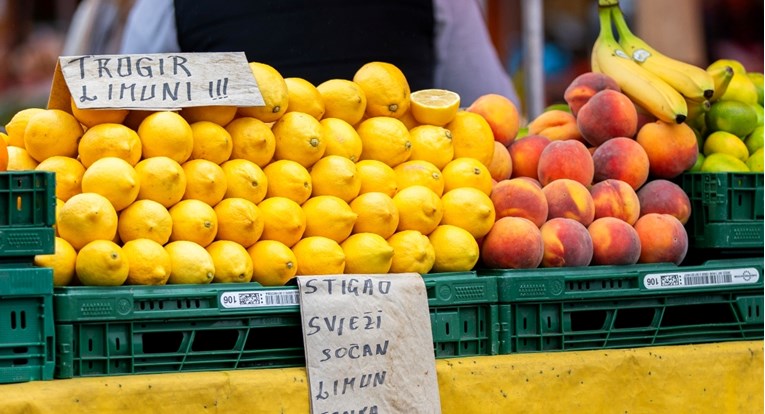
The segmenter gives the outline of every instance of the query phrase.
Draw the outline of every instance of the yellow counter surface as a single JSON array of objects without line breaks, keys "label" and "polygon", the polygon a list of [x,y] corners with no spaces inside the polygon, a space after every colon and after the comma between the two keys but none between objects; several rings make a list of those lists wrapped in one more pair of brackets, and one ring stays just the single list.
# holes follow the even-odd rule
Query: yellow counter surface
[{"label": "yellow counter surface", "polygon": [[[445,359],[436,360],[443,413],[463,414],[478,413],[700,413],[763,413],[763,341],[741,341],[709,344],[588,351],[575,351]],[[163,413],[186,414],[206,413],[247,414],[270,413],[308,413],[307,378],[304,368],[273,369],[81,378],[0,385],[0,414],[114,414]]]}]

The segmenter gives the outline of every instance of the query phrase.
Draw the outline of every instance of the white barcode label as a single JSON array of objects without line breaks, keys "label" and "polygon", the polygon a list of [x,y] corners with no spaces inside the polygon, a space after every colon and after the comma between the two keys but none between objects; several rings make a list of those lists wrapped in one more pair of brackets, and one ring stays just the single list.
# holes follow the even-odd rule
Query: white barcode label
[{"label": "white barcode label", "polygon": [[660,289],[679,288],[747,284],[754,284],[758,282],[760,278],[759,271],[755,268],[739,268],[735,269],[727,269],[704,271],[660,273],[648,274],[643,278],[644,286],[648,289]]},{"label": "white barcode label", "polygon": [[278,290],[256,291],[239,291],[225,292],[221,293],[219,300],[222,307],[227,309],[238,308],[250,308],[280,306],[293,306],[299,304],[298,289],[293,290]]}]

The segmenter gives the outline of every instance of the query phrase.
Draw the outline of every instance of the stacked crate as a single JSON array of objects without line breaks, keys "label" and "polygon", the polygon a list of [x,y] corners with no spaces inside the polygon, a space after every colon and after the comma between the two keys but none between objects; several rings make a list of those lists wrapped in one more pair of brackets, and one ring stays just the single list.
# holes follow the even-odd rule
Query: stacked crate
[{"label": "stacked crate", "polygon": [[52,379],[55,365],[54,343],[53,292],[53,276],[51,268],[34,267],[34,255],[54,253],[55,235],[54,229],[56,200],[54,173],[41,171],[0,172],[0,383],[9,383]]}]

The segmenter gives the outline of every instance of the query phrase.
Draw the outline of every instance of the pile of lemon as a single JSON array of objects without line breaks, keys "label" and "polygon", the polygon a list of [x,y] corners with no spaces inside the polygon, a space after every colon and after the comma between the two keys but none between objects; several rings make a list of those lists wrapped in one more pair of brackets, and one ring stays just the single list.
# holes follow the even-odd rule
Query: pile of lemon
[{"label": "pile of lemon", "polygon": [[447,90],[431,89],[411,92],[404,74],[394,65],[373,61],[359,68],[352,79],[333,79],[316,86],[301,78],[284,78],[274,67],[252,61],[251,67],[266,105],[261,107],[208,106],[184,108],[178,111],[81,110],[72,104],[70,111],[34,108],[19,111],[6,126],[10,170],[43,170],[56,172],[57,212],[55,254],[36,256],[36,264],[54,268],[55,285],[190,284],[255,281],[265,285],[282,285],[296,275],[457,272],[471,270],[480,258],[478,241],[493,225],[496,213],[489,197],[493,182],[487,167],[493,158],[494,139],[488,123],[480,115],[459,110],[459,95]]},{"label": "pile of lemon", "polygon": [[721,172],[763,172],[763,74],[759,72],[750,72],[738,61],[731,59],[719,59],[709,66],[710,70],[719,69],[729,66],[734,72],[723,94],[713,98],[707,111],[690,123],[697,134],[699,142],[699,155],[696,163],[691,171],[716,173]]}]

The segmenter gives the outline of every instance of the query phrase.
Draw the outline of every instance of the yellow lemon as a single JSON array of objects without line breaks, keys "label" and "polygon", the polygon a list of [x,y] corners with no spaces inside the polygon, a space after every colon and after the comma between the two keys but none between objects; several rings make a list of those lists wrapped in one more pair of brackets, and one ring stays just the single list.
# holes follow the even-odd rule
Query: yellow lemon
[{"label": "yellow lemon", "polygon": [[83,172],[81,188],[83,192],[89,192],[101,194],[109,200],[117,211],[124,209],[137,199],[140,189],[140,182],[139,175],[133,166],[123,159],[115,157],[106,157],[97,160]]},{"label": "yellow lemon", "polygon": [[258,165],[251,161],[243,159],[232,159],[220,164],[224,172],[227,185],[224,198],[230,198],[235,197],[244,198],[257,204],[262,201],[267,193],[268,185],[268,181],[267,177],[263,171]]},{"label": "yellow lemon", "polygon": [[194,242],[204,247],[213,242],[217,233],[218,225],[217,215],[211,206],[199,200],[189,199],[178,202],[168,209],[172,219],[172,231],[170,237],[170,241],[186,240]]},{"label": "yellow lemon", "polygon": [[749,156],[749,152],[744,142],[735,135],[731,133],[723,131],[716,131],[707,136],[703,145],[703,152],[706,157],[713,153],[723,153],[731,155],[745,162]]},{"label": "yellow lemon", "polygon": [[393,248],[393,255],[389,273],[412,273],[427,274],[432,268],[435,261],[435,251],[428,237],[415,230],[404,230],[395,233],[387,239],[388,244]]},{"label": "yellow lemon", "polygon": [[78,251],[75,263],[75,269],[78,280],[85,286],[121,286],[126,280],[129,273],[129,263],[123,252],[121,247],[112,241],[108,240],[93,240],[85,245]]},{"label": "yellow lemon", "polygon": [[340,244],[345,256],[345,267],[344,272],[347,274],[387,274],[392,264],[393,249],[383,237],[374,233],[358,233],[352,235]]},{"label": "yellow lemon", "polygon": [[249,66],[255,78],[264,102],[264,106],[246,107],[240,107],[238,111],[239,115],[247,117],[253,117],[267,123],[274,122],[284,115],[288,107],[289,99],[289,95],[287,85],[282,75],[273,67],[267,64],[259,62],[250,62]]},{"label": "yellow lemon", "polygon": [[437,272],[459,272],[470,271],[476,264],[479,258],[479,245],[472,235],[466,230],[460,227],[446,224],[437,227],[428,237],[434,247],[435,255],[435,261],[432,271]]},{"label": "yellow lemon", "polygon": [[223,199],[227,189],[227,185],[225,173],[222,167],[213,161],[199,158],[186,161],[181,166],[184,172],[186,179],[186,187],[182,199],[195,199],[203,201],[209,205],[214,206]]},{"label": "yellow lemon", "polygon": [[759,148],[752,153],[745,163],[751,172],[756,172],[763,173],[763,148]]},{"label": "yellow lemon", "polygon": [[220,164],[228,160],[231,156],[233,149],[233,140],[228,130],[216,123],[208,121],[199,121],[189,124],[192,130],[193,140],[193,146],[189,160],[200,159],[208,160],[215,163]]},{"label": "yellow lemon", "polygon": [[117,233],[117,213],[110,201],[105,197],[96,193],[81,193],[71,197],[64,203],[58,216],[57,228],[61,237],[65,239],[77,250],[94,240],[113,240]]},{"label": "yellow lemon", "polygon": [[38,164],[35,169],[39,171],[50,171],[55,172],[56,192],[56,198],[66,201],[74,195],[82,192],[82,178],[86,168],[77,159],[64,156],[52,156]]},{"label": "yellow lemon", "polygon": [[232,150],[229,159],[235,159],[239,158],[251,161],[262,168],[272,160],[275,150],[275,137],[269,125],[255,118],[249,117],[243,117],[236,119],[227,125],[226,129],[230,134],[233,144]]},{"label": "yellow lemon", "polygon": [[408,230],[416,230],[426,235],[435,229],[439,224],[443,215],[443,205],[439,196],[428,187],[418,185],[414,185],[400,190],[392,197],[399,213],[399,222],[397,227],[397,231]]},{"label": "yellow lemon", "polygon": [[443,195],[441,199],[443,204],[443,216],[440,224],[454,225],[468,231],[473,237],[477,239],[486,235],[491,229],[495,221],[496,215],[495,207],[489,195],[475,188],[469,187],[460,187],[452,190]]},{"label": "yellow lemon", "polygon": [[24,131],[24,147],[30,156],[38,162],[55,155],[77,158],[78,143],[84,132],[79,122],[69,113],[55,109],[46,109],[31,116]]},{"label": "yellow lemon", "polygon": [[169,212],[165,206],[154,200],[145,199],[143,200],[137,200],[119,213],[118,222],[118,234],[120,239],[123,243],[137,239],[150,239],[162,245],[166,244],[169,240],[172,230],[172,218]]},{"label": "yellow lemon", "polygon": [[142,146],[143,158],[166,156],[181,164],[190,158],[194,145],[194,138],[192,129],[188,122],[178,113],[170,111],[158,111],[147,116],[140,124],[137,130]]},{"label": "yellow lemon", "polygon": [[493,159],[494,145],[494,137],[490,125],[482,115],[467,111],[459,111],[451,122],[446,125],[446,128],[450,130],[452,138],[452,143],[454,150],[454,158],[469,157],[475,158],[488,167]]},{"label": "yellow lemon", "polygon": [[264,228],[264,221],[260,211],[256,204],[248,200],[241,198],[226,198],[213,207],[217,217],[218,225],[216,240],[227,240],[235,242],[246,248],[252,245],[260,239]]},{"label": "yellow lemon", "polygon": [[355,163],[348,158],[337,155],[329,155],[321,158],[311,167],[310,172],[312,187],[312,196],[331,195],[338,197],[348,203],[360,193],[361,181]]},{"label": "yellow lemon", "polygon": [[5,127],[8,137],[8,145],[16,147],[24,148],[24,133],[30,117],[45,110],[42,108],[34,108],[25,108],[15,113]]},{"label": "yellow lemon", "polygon": [[252,259],[246,249],[241,245],[233,241],[227,240],[218,240],[210,244],[206,249],[212,258],[215,270],[213,282],[222,283],[246,283],[251,281],[253,273],[253,264]]},{"label": "yellow lemon", "polygon": [[121,124],[105,123],[107,124],[100,124],[88,129],[83,135],[79,142],[78,147],[79,159],[85,167],[88,167],[98,159],[109,156],[122,158],[133,166],[142,158],[142,145],[138,134],[133,130]]},{"label": "yellow lemon", "polygon": [[372,159],[381,161],[393,167],[408,160],[410,156],[412,146],[409,132],[405,125],[397,119],[390,117],[379,116],[366,119],[358,125],[357,130],[362,142],[362,152],[360,158],[361,160]]},{"label": "yellow lemon", "polygon": [[309,168],[324,155],[327,144],[323,136],[324,129],[319,121],[307,114],[300,112],[289,112],[279,119],[272,127],[276,143],[274,155],[274,159],[278,160],[287,159],[295,161],[307,168]]},{"label": "yellow lemon", "polygon": [[443,193],[445,182],[440,170],[430,162],[422,160],[412,160],[399,164],[395,168],[397,188],[400,190],[413,185],[420,185],[428,187],[432,190],[440,197]]},{"label": "yellow lemon", "polygon": [[329,195],[322,195],[309,198],[301,207],[305,216],[306,224],[303,237],[317,236],[321,236],[329,238],[339,243],[345,239],[351,234],[357,215],[345,201],[335,196]]},{"label": "yellow lemon", "polygon": [[325,108],[324,118],[337,118],[347,122],[348,124],[353,125],[357,124],[363,117],[366,109],[367,101],[366,96],[360,85],[350,80],[344,79],[329,79],[316,86],[320,94]]},{"label": "yellow lemon", "polygon": [[395,233],[399,220],[399,212],[392,198],[387,194],[380,192],[369,192],[360,195],[350,202],[350,207],[357,216],[351,233],[374,233],[379,235],[386,239]]},{"label": "yellow lemon", "polygon": [[391,197],[397,192],[398,188],[396,182],[396,175],[393,168],[381,161],[375,160],[363,160],[356,163],[357,171],[361,182],[359,194],[370,192],[381,192]]},{"label": "yellow lemon", "polygon": [[312,190],[312,182],[310,172],[300,164],[295,161],[289,160],[280,160],[269,163],[263,170],[269,183],[267,190],[266,197],[285,197],[291,199],[297,203],[302,204],[311,196]]},{"label": "yellow lemon", "polygon": [[453,159],[442,170],[442,174],[444,178],[444,191],[447,192],[460,187],[472,187],[480,190],[490,196],[493,185],[493,181],[490,172],[486,166],[475,158],[463,157]]},{"label": "yellow lemon", "polygon": [[365,64],[356,71],[352,80],[359,85],[364,92],[367,102],[365,114],[371,117],[386,116],[398,118],[408,111],[410,106],[410,89],[407,79],[401,70],[395,65],[385,62],[373,61]]},{"label": "yellow lemon", "polygon": [[279,241],[271,240],[260,240],[247,249],[253,263],[253,273],[251,281],[259,283],[264,286],[280,286],[284,285],[297,274],[297,260],[291,249]]},{"label": "yellow lemon", "polygon": [[97,125],[106,123],[121,124],[129,113],[129,110],[125,109],[87,109],[78,107],[73,97],[70,101],[71,113],[80,123],[89,129]]},{"label": "yellow lemon", "polygon": [[334,240],[320,236],[305,237],[298,242],[291,248],[297,260],[297,275],[320,275],[343,274],[345,267],[345,255],[341,246]]},{"label": "yellow lemon", "polygon": [[298,203],[286,197],[271,197],[265,199],[257,205],[260,210],[263,217],[264,225],[263,231],[261,235],[261,240],[275,240],[281,242],[291,248],[302,237],[306,227],[306,219],[304,211]]},{"label": "yellow lemon", "polygon": [[137,198],[138,200],[147,199],[156,201],[168,208],[182,199],[186,186],[186,180],[185,173],[181,165],[176,161],[168,157],[161,156],[148,158],[140,161],[136,164],[135,169],[139,177],[140,186]]},{"label": "yellow lemon", "polygon": [[726,58],[722,58],[716,60],[707,66],[707,71],[728,66],[732,68],[734,73],[740,73],[745,74],[746,70],[743,64],[739,61],[734,59]]},{"label": "yellow lemon", "polygon": [[122,246],[122,251],[128,262],[129,266],[128,274],[125,284],[132,285],[165,285],[171,273],[171,261],[169,253],[164,249],[163,245],[153,240],[144,238],[140,238],[125,242]]},{"label": "yellow lemon", "polygon": [[75,268],[77,253],[70,243],[60,237],[55,237],[54,242],[54,254],[36,255],[33,260],[35,266],[48,267],[52,269],[53,273],[53,286],[65,286],[70,285],[75,275]]},{"label": "yellow lemon", "polygon": [[745,162],[734,156],[726,153],[710,153],[703,162],[700,168],[700,172],[709,172],[713,173],[724,172],[750,172],[749,168]]},{"label": "yellow lemon", "polygon": [[756,111],[752,105],[733,100],[722,100],[714,102],[706,113],[706,125],[709,131],[726,131],[743,139],[753,131],[758,124],[758,116]]},{"label": "yellow lemon", "polygon": [[212,258],[210,254],[205,248],[198,244],[191,241],[181,240],[170,242],[164,246],[170,257],[171,263],[171,273],[166,283],[173,284],[207,284],[211,283],[215,275],[215,266]]},{"label": "yellow lemon", "polygon": [[11,146],[7,146],[8,156],[8,160],[7,171],[13,171],[34,170],[39,163],[31,157],[23,147]]},{"label": "yellow lemon", "polygon": [[347,122],[339,118],[323,118],[320,122],[324,129],[324,137],[327,144],[325,149],[324,156],[331,155],[337,155],[345,157],[355,162],[359,161],[362,150],[362,143],[361,139],[353,126]]},{"label": "yellow lemon", "polygon": [[453,120],[459,109],[460,103],[460,96],[455,92],[443,89],[423,89],[411,93],[411,106],[410,111],[415,119],[418,123],[438,126],[444,126]]},{"label": "yellow lemon", "polygon": [[420,160],[427,161],[441,169],[454,158],[454,151],[451,132],[445,128],[433,125],[421,125],[410,129],[410,138],[412,145],[412,149],[409,160]]},{"label": "yellow lemon", "polygon": [[302,112],[312,116],[318,120],[322,119],[325,111],[324,104],[320,93],[315,85],[305,79],[298,77],[289,77],[284,79],[287,86],[289,100],[288,103],[287,112]]},{"label": "yellow lemon", "polygon": [[238,109],[236,106],[226,105],[216,105],[212,106],[203,106],[185,107],[181,109],[180,114],[189,124],[205,121],[214,123],[220,126],[225,126],[235,118]]}]

